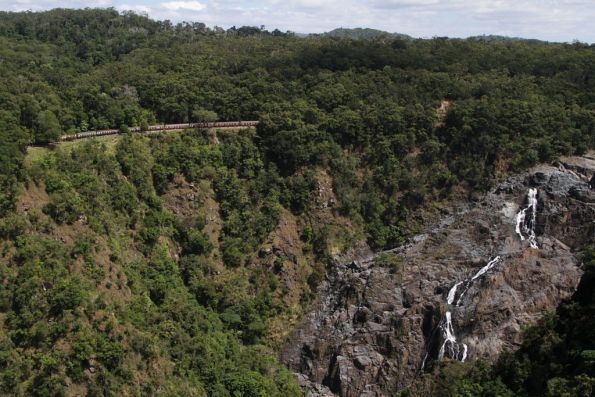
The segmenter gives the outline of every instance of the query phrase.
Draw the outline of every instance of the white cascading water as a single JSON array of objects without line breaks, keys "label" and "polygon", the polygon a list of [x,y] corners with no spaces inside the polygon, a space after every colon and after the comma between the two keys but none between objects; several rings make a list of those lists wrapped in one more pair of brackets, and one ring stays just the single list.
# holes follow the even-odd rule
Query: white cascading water
[{"label": "white cascading water", "polygon": [[[537,188],[530,188],[527,197],[527,206],[519,211],[516,216],[516,226],[515,231],[520,237],[521,241],[525,240],[525,235],[527,235],[527,239],[529,242],[531,248],[538,249],[535,232],[535,228],[537,208]],[[530,217],[527,219],[527,213],[530,209]]]},{"label": "white cascading water", "polygon": [[456,295],[456,291],[459,285],[460,285],[464,282],[462,281],[457,283],[450,289],[450,290],[447,297],[447,302],[450,306],[452,303]]},{"label": "white cascading water", "polygon": [[463,343],[458,343],[455,336],[451,318],[451,312],[447,311],[445,314],[445,318],[441,326],[443,334],[444,341],[439,351],[438,358],[441,359],[443,358],[447,351],[450,358],[459,359],[460,355],[460,361],[464,361],[466,357],[467,346]]},{"label": "white cascading water", "polygon": [[[438,354],[438,360],[442,359],[447,352],[449,357],[462,361],[466,360],[468,348],[466,344],[457,342],[456,337],[452,323],[452,313],[447,310],[445,317],[440,326],[444,340]],[[472,277],[463,281],[456,283],[449,291],[447,298],[447,304],[452,305],[456,297],[458,287],[462,284],[466,285],[462,293],[461,292],[457,301],[456,302],[455,307],[459,305],[463,296],[467,292],[473,281],[485,274],[499,262],[501,258],[498,256],[491,260]]]},{"label": "white cascading water", "polygon": [[[527,206],[519,211],[516,216],[516,233],[520,236],[521,240],[525,240],[525,234],[531,248],[538,249],[535,232],[535,227],[537,211],[537,189],[530,187],[527,197]],[[445,355],[453,359],[460,360],[462,363],[467,357],[468,346],[465,343],[457,342],[452,322],[452,315],[451,311],[446,311],[444,318],[439,326],[442,332],[443,343],[440,348],[438,355],[439,360],[443,359]],[[501,257],[497,256],[492,259],[472,277],[456,283],[449,291],[447,295],[447,304],[451,306],[457,297],[457,290],[462,284],[464,288],[453,305],[456,307],[460,306],[461,300],[474,281],[485,274],[497,264],[501,261]],[[429,350],[425,356],[422,362],[421,370],[424,370],[426,361],[429,355]],[[527,213],[530,209],[530,216],[527,220]]]},{"label": "white cascading water", "polygon": [[469,288],[472,282],[487,272],[492,268],[499,262],[501,258],[500,256],[496,256],[496,257],[492,259],[474,275],[471,279],[465,280],[465,288],[461,294],[460,294],[455,306],[459,306],[463,297]]}]

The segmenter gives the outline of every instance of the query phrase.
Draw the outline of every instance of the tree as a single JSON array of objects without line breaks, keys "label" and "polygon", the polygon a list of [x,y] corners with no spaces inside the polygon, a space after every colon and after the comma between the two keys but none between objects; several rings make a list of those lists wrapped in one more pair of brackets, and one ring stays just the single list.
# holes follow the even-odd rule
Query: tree
[{"label": "tree", "polygon": [[17,181],[20,177],[22,173],[21,169],[27,142],[27,135],[23,129],[18,125],[18,121],[14,118],[12,114],[4,110],[0,110],[0,142],[3,142],[0,146],[0,215],[4,215],[8,211],[13,208],[16,199],[17,191]]},{"label": "tree", "polygon": [[61,127],[59,122],[57,118],[53,112],[47,110],[39,113],[35,122],[35,142],[40,144],[44,144],[57,141],[60,136],[61,132]]},{"label": "tree", "polygon": [[146,119],[142,119],[140,123],[140,131],[143,132],[147,131],[149,126],[149,124],[147,120]]},{"label": "tree", "polygon": [[201,107],[195,107],[192,112],[192,120],[196,122],[213,122],[218,121],[219,117],[217,113],[211,110],[207,110]]}]

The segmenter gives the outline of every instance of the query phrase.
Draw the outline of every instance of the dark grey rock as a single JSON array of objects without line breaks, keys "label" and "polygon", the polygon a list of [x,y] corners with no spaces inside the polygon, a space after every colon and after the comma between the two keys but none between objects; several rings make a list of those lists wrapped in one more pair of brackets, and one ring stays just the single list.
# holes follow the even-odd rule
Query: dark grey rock
[{"label": "dark grey rock", "polygon": [[[463,203],[446,211],[444,219],[407,243],[389,252],[401,257],[401,271],[394,274],[387,268],[374,266],[372,254],[366,250],[355,250],[340,257],[319,290],[317,303],[290,336],[281,353],[281,360],[304,380],[313,396],[323,396],[321,390],[341,396],[392,396],[419,375],[427,353],[426,366],[432,366],[437,357],[441,342],[437,327],[444,317],[446,296],[452,285],[471,276],[498,254],[503,259],[485,275],[470,283],[458,307],[450,307],[457,340],[468,345],[468,359],[495,360],[503,348],[512,349],[521,344],[521,327],[536,322],[544,310],[551,310],[574,292],[582,273],[574,252],[595,239],[595,207],[589,181],[595,171],[595,161],[567,158],[564,164],[580,164],[582,177],[566,167],[541,166],[503,182],[475,202]],[[515,215],[524,204],[528,188],[537,186],[538,192],[537,239],[540,249],[533,249],[515,234]]]}]

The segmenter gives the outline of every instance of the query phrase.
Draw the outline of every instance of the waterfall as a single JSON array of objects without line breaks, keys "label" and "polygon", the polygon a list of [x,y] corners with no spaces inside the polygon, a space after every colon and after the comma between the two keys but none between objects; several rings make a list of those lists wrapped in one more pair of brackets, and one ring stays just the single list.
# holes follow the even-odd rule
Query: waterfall
[{"label": "waterfall", "polygon": [[472,277],[471,281],[473,281],[478,278],[484,274],[492,268],[499,262],[501,258],[500,256],[496,256],[495,258],[490,261],[482,268]]},{"label": "waterfall", "polygon": [[[462,354],[461,361],[465,361],[467,349],[467,344],[460,344],[457,342],[452,323],[451,312],[447,310],[445,317],[440,326],[443,336],[444,341],[439,351],[438,358],[442,360],[447,350],[450,357],[453,358],[458,359],[460,350],[462,345]],[[462,281],[455,284],[449,291],[447,297],[447,304],[451,305],[454,301],[457,289],[463,282]]]},{"label": "waterfall", "polygon": [[[527,206],[519,211],[516,216],[516,224],[515,231],[520,237],[521,241],[525,241],[525,234],[531,248],[538,249],[538,245],[536,240],[535,229],[537,209],[537,188],[530,188],[527,195]],[[530,209],[529,217],[526,215]]]},{"label": "waterfall", "polygon": [[[465,343],[457,342],[456,335],[452,322],[452,311],[446,311],[444,318],[439,326],[442,332],[443,343],[440,348],[438,355],[439,360],[443,359],[445,355],[451,358],[464,362],[467,357],[468,347]],[[496,256],[470,278],[466,279],[455,284],[449,291],[447,295],[447,303],[449,306],[454,304],[459,286],[464,285],[464,288],[458,297],[454,306],[459,307],[462,298],[475,280],[485,274],[497,264],[501,260],[501,256]],[[422,370],[424,369],[427,353],[422,364]]]},{"label": "waterfall", "polygon": [[457,283],[450,289],[450,290],[447,297],[447,302],[449,305],[453,302],[456,295],[456,291],[459,285],[460,285],[464,282],[462,281]]},{"label": "waterfall", "polygon": [[497,256],[492,259],[483,267],[471,278],[464,281],[465,285],[465,288],[461,294],[460,294],[455,306],[460,306],[461,301],[463,297],[471,285],[473,281],[480,277],[486,273],[491,269],[501,260],[501,256]]},{"label": "waterfall", "polygon": [[[527,205],[518,212],[516,216],[516,224],[515,231],[519,235],[521,240],[527,239],[531,248],[538,249],[535,231],[536,218],[537,212],[537,188],[530,188],[527,195]],[[438,359],[441,360],[445,356],[463,362],[467,357],[468,347],[465,343],[457,342],[456,335],[452,322],[452,312],[448,309],[438,327],[441,331],[443,342],[439,350]],[[446,302],[448,306],[460,307],[463,298],[475,280],[483,276],[501,261],[501,256],[496,256],[488,261],[486,265],[484,266],[471,277],[457,283],[452,286],[447,295]],[[427,358],[429,357],[430,351],[428,347],[421,366],[421,371],[424,370]],[[461,286],[463,287],[460,293],[456,294]]]},{"label": "waterfall", "polygon": [[451,316],[451,312],[447,311],[445,314],[445,318],[441,326],[442,331],[443,333],[444,341],[439,351],[438,358],[439,360],[443,358],[446,352],[448,352],[450,357],[454,359],[459,359],[459,356],[461,356],[460,361],[464,361],[466,357],[467,348],[466,344],[457,342],[452,323]]}]

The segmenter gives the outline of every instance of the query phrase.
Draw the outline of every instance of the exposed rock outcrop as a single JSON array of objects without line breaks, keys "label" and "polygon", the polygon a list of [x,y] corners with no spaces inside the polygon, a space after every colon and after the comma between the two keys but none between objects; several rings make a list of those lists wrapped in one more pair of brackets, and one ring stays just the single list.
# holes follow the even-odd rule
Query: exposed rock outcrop
[{"label": "exposed rock outcrop", "polygon": [[[566,158],[552,166],[540,166],[500,184],[478,201],[451,208],[442,221],[390,253],[399,266],[383,266],[371,256],[339,261],[320,288],[318,302],[289,338],[281,354],[282,361],[299,375],[300,383],[310,386],[310,396],[324,396],[331,392],[341,396],[388,396],[408,385],[420,372],[425,357],[428,365],[437,359],[442,341],[438,326],[446,313],[446,296],[453,285],[472,276],[492,258],[502,257],[494,267],[470,284],[458,305],[449,307],[457,339],[468,347],[468,360],[482,358],[493,361],[504,348],[515,348],[521,341],[521,327],[535,322],[545,310],[552,310],[575,290],[582,273],[575,251],[595,241],[595,192],[590,184],[595,172],[595,159],[588,157]],[[539,249],[532,248],[527,240],[522,241],[515,232],[515,216],[524,204],[529,187],[537,189],[537,211],[535,229]]]}]

